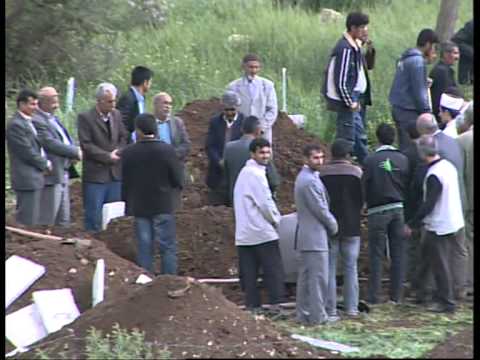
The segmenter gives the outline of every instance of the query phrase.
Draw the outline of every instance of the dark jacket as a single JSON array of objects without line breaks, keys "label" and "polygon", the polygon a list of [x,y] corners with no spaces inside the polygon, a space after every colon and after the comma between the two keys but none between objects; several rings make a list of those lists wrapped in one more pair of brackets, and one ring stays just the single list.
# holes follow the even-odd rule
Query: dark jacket
[{"label": "dark jacket", "polygon": [[423,56],[420,50],[416,48],[412,48],[405,51],[397,63],[396,71],[389,95],[389,101],[391,105],[403,109],[416,111],[419,114],[432,111],[428,101],[427,72],[427,67]]},{"label": "dark jacket", "polygon": [[322,181],[327,189],[330,200],[330,210],[336,219],[338,223],[339,228],[338,232],[339,236],[360,236],[360,217],[361,211],[364,201],[361,179],[362,175],[362,171],[359,166],[353,165],[349,160],[332,160],[320,169],[320,176]]},{"label": "dark jacket", "polygon": [[122,94],[117,103],[117,109],[121,112],[122,116],[122,120],[125,128],[130,133],[134,132],[135,128],[134,120],[139,113],[138,106],[138,102],[134,92],[131,87],[126,92]]},{"label": "dark jacket", "polygon": [[9,155],[10,167],[10,178],[12,189],[21,191],[38,190],[44,188],[44,172],[47,167],[47,159],[41,156],[40,143],[27,121],[17,111],[7,126],[6,133],[6,137]]},{"label": "dark jacket", "polygon": [[[206,151],[209,162],[206,182],[208,187],[213,189],[218,187],[222,181],[224,174],[223,167],[218,163],[222,160],[225,146],[225,138],[226,124],[222,113],[211,118],[208,130],[206,142]],[[238,113],[238,116],[231,128],[231,134],[230,141],[236,140],[240,138],[242,134],[242,125],[244,117],[242,113]]]},{"label": "dark jacket", "polygon": [[104,183],[121,180],[121,161],[115,162],[110,158],[110,154],[115,148],[120,150],[126,146],[128,134],[123,125],[121,114],[118,110],[113,109],[109,123],[110,133],[94,106],[94,108],[78,115],[78,138],[83,152],[82,169],[83,182]]},{"label": "dark jacket", "polygon": [[410,141],[410,145],[402,152],[407,158],[409,162],[409,170],[410,176],[407,194],[406,193],[404,204],[404,210],[405,222],[409,221],[415,214],[415,213],[423,201],[423,182],[428,166],[421,160],[416,143]]},{"label": "dark jacket", "polygon": [[357,83],[358,77],[359,67],[363,66],[366,78],[367,84],[366,90],[364,94],[363,105],[371,105],[371,92],[369,79],[367,69],[373,68],[375,52],[375,49],[367,50],[368,65],[359,45],[347,34],[344,34],[332,50],[324,75],[324,81],[322,93],[326,100],[328,110],[335,111],[344,111],[349,110],[352,103],[352,93]]},{"label": "dark jacket", "polygon": [[176,194],[174,190],[182,189],[183,185],[183,174],[181,162],[175,155],[175,149],[169,144],[156,139],[154,140],[143,140],[129,146],[122,152],[122,200],[126,202],[126,214],[138,217],[150,217],[159,214],[172,214],[175,209]]},{"label": "dark jacket", "polygon": [[452,38],[451,41],[455,42],[459,46],[460,54],[458,73],[458,80],[460,84],[473,84],[473,41],[474,28],[473,19],[466,23],[464,27],[457,32]]},{"label": "dark jacket", "polygon": [[39,140],[47,154],[48,159],[52,162],[52,171],[45,176],[45,184],[48,185],[64,183],[64,176],[65,172],[68,172],[72,164],[72,160],[78,159],[78,147],[74,145],[72,140],[66,128],[58,120],[58,124],[62,129],[71,143],[67,145],[64,143],[61,135],[54,126],[50,122],[46,113],[37,110],[32,117],[32,121],[37,131]]},{"label": "dark jacket", "polygon": [[439,61],[433,68],[430,73],[429,76],[433,81],[431,88],[430,87],[432,102],[432,110],[437,119],[440,120],[439,112],[439,108],[440,100],[442,93],[444,93],[446,89],[452,86],[456,86],[455,75],[453,67],[444,63],[443,61]]},{"label": "dark jacket", "polygon": [[368,209],[393,203],[404,202],[410,177],[409,163],[406,156],[392,146],[383,146],[367,156],[364,162],[364,173],[362,179]]},{"label": "dark jacket", "polygon": [[[169,115],[167,119],[170,129],[170,143],[174,148],[178,159],[184,162],[189,154],[191,149],[191,142],[188,135],[184,122],[181,118],[177,116]],[[160,135],[158,132],[158,139]]]}]

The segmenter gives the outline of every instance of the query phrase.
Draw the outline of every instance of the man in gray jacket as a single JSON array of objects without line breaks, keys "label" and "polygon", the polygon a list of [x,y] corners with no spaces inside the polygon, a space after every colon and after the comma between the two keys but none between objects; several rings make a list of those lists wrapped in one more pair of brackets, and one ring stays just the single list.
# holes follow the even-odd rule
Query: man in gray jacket
[{"label": "man in gray jacket", "polygon": [[47,159],[45,150],[42,147],[38,139],[36,130],[32,123],[31,117],[38,105],[38,101],[37,94],[30,90],[25,89],[18,94],[17,101],[17,111],[7,126],[6,133],[10,165],[10,178],[12,187],[16,194],[16,220],[19,224],[28,225],[37,225],[40,212],[40,202],[42,190],[45,182],[44,177],[46,173],[52,170],[52,166],[51,161]]},{"label": "man in gray jacket", "polygon": [[307,145],[304,149],[303,154],[306,162],[296,179],[294,189],[295,201],[298,217],[298,226],[295,241],[295,247],[300,253],[300,266],[298,272],[296,300],[297,321],[304,324],[315,325],[337,320],[337,317],[328,317],[325,307],[328,288],[328,270],[329,238],[337,233],[338,229],[337,221],[329,210],[328,197],[327,191],[319,176],[319,170],[324,161],[325,156],[319,145]]},{"label": "man in gray jacket", "polygon": [[389,101],[392,107],[392,113],[393,119],[397,128],[399,147],[400,151],[404,151],[408,146],[410,142],[407,130],[409,124],[415,121],[420,114],[428,112],[432,113],[432,106],[429,94],[426,63],[432,63],[436,57],[436,53],[434,45],[439,41],[436,33],[430,29],[423,29],[418,35],[416,48],[412,48],[405,51],[398,62],[395,75],[389,95]]},{"label": "man in gray jacket", "polygon": [[59,99],[56,89],[52,87],[44,87],[39,92],[39,101],[38,108],[34,113],[32,121],[38,133],[38,137],[47,154],[47,157],[51,160],[53,169],[49,175],[45,177],[45,187],[43,188],[41,200],[42,208],[39,218],[39,223],[43,225],[52,225],[69,226],[70,222],[69,172],[69,169],[73,161],[82,159],[82,153],[80,148],[74,144],[67,130],[61,123],[57,116],[53,115],[59,107]]}]

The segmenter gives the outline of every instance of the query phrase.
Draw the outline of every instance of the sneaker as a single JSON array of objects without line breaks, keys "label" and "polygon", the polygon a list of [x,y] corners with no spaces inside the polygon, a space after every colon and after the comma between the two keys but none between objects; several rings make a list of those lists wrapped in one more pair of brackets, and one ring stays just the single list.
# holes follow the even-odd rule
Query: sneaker
[{"label": "sneaker", "polygon": [[453,313],[455,312],[455,308],[450,306],[444,305],[442,305],[437,303],[427,309],[429,312],[440,313]]},{"label": "sneaker", "polygon": [[333,316],[328,316],[327,320],[325,321],[328,323],[332,323],[336,322],[340,320],[340,317],[337,315],[331,315]]},{"label": "sneaker", "polygon": [[358,318],[360,316],[360,312],[358,311],[349,311],[345,312],[345,315],[350,318]]}]

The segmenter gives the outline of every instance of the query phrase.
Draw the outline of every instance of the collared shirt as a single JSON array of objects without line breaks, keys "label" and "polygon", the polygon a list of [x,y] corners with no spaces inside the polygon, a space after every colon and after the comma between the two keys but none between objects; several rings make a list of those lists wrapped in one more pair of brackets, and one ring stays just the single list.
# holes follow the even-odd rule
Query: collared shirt
[{"label": "collared shirt", "polygon": [[131,86],[131,88],[137,100],[138,106],[138,110],[139,114],[141,114],[145,112],[145,97],[133,86]]},{"label": "collared shirt", "polygon": [[60,135],[64,144],[68,145],[72,144],[68,136],[62,127],[63,126],[60,126],[58,118],[54,115],[50,113],[44,111],[39,108],[38,107],[38,111],[43,114],[47,117],[48,121],[56,130]]},{"label": "collared shirt", "polygon": [[158,135],[158,139],[165,142],[171,145],[172,141],[171,137],[170,120],[168,116],[167,119],[163,121],[156,119],[157,121]]},{"label": "collared shirt", "polygon": [[396,150],[398,149],[391,145],[384,145],[380,146],[380,147],[376,149],[376,153],[377,152],[385,150]]},{"label": "collared shirt", "polygon": [[238,112],[237,112],[234,117],[232,121],[230,123],[229,121],[225,115],[223,115],[223,118],[228,128],[231,128],[236,120],[237,120],[238,116]]},{"label": "collared shirt", "polygon": [[457,122],[453,119],[447,123],[443,131],[444,134],[449,136],[453,138],[457,138],[458,137],[458,133],[456,123]]},{"label": "collared shirt", "polygon": [[246,82],[249,95],[252,100],[254,99],[258,91],[257,81],[256,83],[256,81],[257,77],[251,78],[245,75],[244,80]]},{"label": "collared shirt", "polygon": [[[27,115],[24,113],[20,111],[17,112],[27,121],[27,122],[35,136],[36,138],[38,135],[37,131],[35,128],[32,122],[32,117]],[[42,157],[46,158],[46,154],[42,146],[40,146],[40,152]]]}]

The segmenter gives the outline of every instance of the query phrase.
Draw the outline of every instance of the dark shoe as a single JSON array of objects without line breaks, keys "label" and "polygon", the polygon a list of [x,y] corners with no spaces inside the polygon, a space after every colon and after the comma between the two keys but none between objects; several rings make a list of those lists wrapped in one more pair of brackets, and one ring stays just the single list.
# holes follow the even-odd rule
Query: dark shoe
[{"label": "dark shoe", "polygon": [[437,303],[427,309],[429,312],[440,313],[453,313],[455,312],[455,308],[450,306],[442,305]]}]

